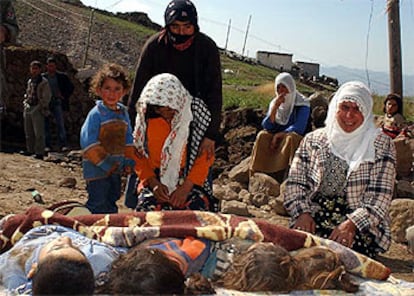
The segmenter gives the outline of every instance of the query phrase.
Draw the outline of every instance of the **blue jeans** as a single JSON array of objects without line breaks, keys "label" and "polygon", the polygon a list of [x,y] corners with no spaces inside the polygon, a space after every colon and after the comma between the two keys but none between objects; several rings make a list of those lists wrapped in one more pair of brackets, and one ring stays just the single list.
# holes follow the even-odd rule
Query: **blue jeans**
[{"label": "blue jeans", "polygon": [[128,176],[126,184],[125,193],[125,199],[124,203],[128,208],[135,209],[137,205],[138,201],[137,187],[139,181],[137,176],[134,172]]},{"label": "blue jeans", "polygon": [[86,206],[93,214],[100,213],[118,213],[118,208],[115,202],[121,197],[121,175],[117,174],[113,174],[105,178],[95,180],[91,181],[87,181],[87,189],[89,197]]},{"label": "blue jeans", "polygon": [[[55,120],[57,128],[58,136],[58,143],[59,147],[67,146],[66,133],[64,122],[64,119],[62,107],[62,103],[60,99],[54,99],[54,100],[50,105],[50,110]],[[51,147],[51,141],[50,122],[50,118],[46,116],[45,121],[45,137],[46,147]]]}]

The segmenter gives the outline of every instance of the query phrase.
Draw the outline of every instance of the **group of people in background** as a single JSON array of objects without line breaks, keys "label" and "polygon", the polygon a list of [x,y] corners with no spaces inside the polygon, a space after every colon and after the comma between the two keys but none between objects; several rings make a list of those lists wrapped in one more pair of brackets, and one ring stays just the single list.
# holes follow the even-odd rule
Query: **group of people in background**
[{"label": "group of people in background", "polygon": [[[219,202],[213,195],[210,169],[214,162],[215,143],[219,140],[220,117],[222,106],[222,90],[220,56],[215,42],[200,31],[196,9],[192,2],[185,0],[172,0],[165,10],[165,25],[162,30],[148,39],[141,52],[133,83],[124,68],[116,64],[105,64],[93,77],[90,90],[97,97],[96,104],[89,113],[81,128],[80,143],[83,153],[83,173],[87,183],[88,199],[86,206],[91,213],[118,213],[117,203],[122,193],[122,175],[129,175],[124,204],[137,211],[188,210],[219,211]],[[331,99],[324,127],[311,131],[309,121],[311,111],[309,99],[297,90],[294,78],[288,73],[282,72],[275,78],[275,93],[253,148],[250,166],[251,175],[257,172],[267,173],[282,181],[287,178],[283,204],[291,217],[290,227],[328,238],[371,257],[387,250],[391,241],[389,212],[395,181],[396,152],[392,140],[404,127],[404,119],[401,114],[402,98],[394,94],[387,96],[384,105],[385,118],[380,130],[375,127],[373,117],[373,99],[370,89],[361,82],[353,81],[343,84]],[[123,276],[133,262],[140,281],[129,292],[152,294],[171,292],[180,293],[184,291],[184,278],[190,274],[189,270],[202,270],[176,258],[171,261],[165,251],[173,245],[200,255],[200,262],[191,261],[203,267],[208,258],[209,242],[196,240],[169,240],[140,246],[135,250],[116,249],[94,243],[58,227],[53,226],[35,230],[50,235],[47,245],[53,241],[60,247],[50,247],[53,252],[68,248],[71,255],[63,256],[83,270],[80,286],[86,295],[92,293],[94,285],[89,284],[102,273],[108,276],[101,289],[101,293],[127,292]],[[42,64],[38,61],[32,61],[24,103],[24,119],[27,153],[42,159],[46,148],[50,147],[49,118],[51,113],[56,120],[59,146],[62,151],[68,146],[63,113],[67,111],[74,88],[67,75],[56,71],[57,61],[52,57],[47,60],[47,73],[41,73]],[[256,249],[265,254],[276,252],[284,260],[274,262],[283,274],[273,276],[287,279],[293,271],[286,268],[291,257],[284,251],[262,246]],[[222,283],[234,283],[225,287],[254,291],[277,289],[264,286],[250,286],[237,280],[240,270],[234,267]],[[66,268],[53,266],[41,256],[43,247],[33,251],[30,264],[36,271],[61,269],[70,274]],[[12,38],[14,30],[0,25],[0,37],[2,41]],[[34,294],[46,294],[49,290],[37,282],[32,288]],[[95,244],[100,256],[89,258],[90,244]],[[26,268],[14,281],[20,283],[32,271]],[[159,278],[159,282],[146,281],[149,273]],[[129,94],[127,107],[120,103]],[[148,269],[155,261],[156,271]],[[110,273],[112,261],[121,254],[115,262]],[[81,241],[73,248],[72,241]],[[42,277],[33,272],[33,279]],[[160,275],[163,268],[169,272]],[[64,287],[56,287],[55,293]]]},{"label": "group of people in background", "polygon": [[21,152],[26,155],[32,155],[38,159],[43,159],[45,154],[51,151],[52,144],[51,133],[51,117],[54,118],[57,128],[57,134],[59,150],[63,152],[68,151],[67,142],[67,138],[64,120],[64,112],[69,111],[69,99],[74,90],[74,85],[66,74],[57,70],[57,60],[53,57],[48,57],[46,64],[46,72],[42,73],[42,63],[36,60],[32,61],[29,68],[30,76],[27,85],[23,103],[23,111],[24,125],[26,144],[26,150]]}]

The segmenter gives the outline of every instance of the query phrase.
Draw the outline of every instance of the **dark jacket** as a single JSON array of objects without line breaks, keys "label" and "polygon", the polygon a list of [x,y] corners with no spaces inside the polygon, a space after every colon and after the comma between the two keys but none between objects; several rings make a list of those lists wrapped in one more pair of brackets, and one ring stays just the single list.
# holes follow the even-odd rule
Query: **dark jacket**
[{"label": "dark jacket", "polygon": [[7,29],[8,33],[6,41],[8,43],[15,43],[19,30],[16,17],[14,8],[12,4],[12,1],[6,0],[1,0],[0,3],[0,15],[1,13],[0,25],[5,26]]},{"label": "dark jacket", "polygon": [[[56,75],[61,97],[62,103],[62,109],[66,111],[70,110],[69,109],[69,99],[72,94],[74,90],[74,86],[69,78],[65,73],[57,71],[55,75]],[[49,78],[48,72],[46,72],[41,75],[47,79]]]},{"label": "dark jacket", "polygon": [[159,40],[160,31],[149,38],[143,48],[138,63],[134,82],[128,104],[131,121],[134,123],[136,113],[135,106],[143,88],[150,79],[154,76],[161,73],[170,73],[177,76],[192,96],[198,97],[206,103],[211,114],[212,120],[206,133],[206,137],[217,141],[219,137],[219,129],[221,117],[222,99],[222,88],[220,58],[218,50],[214,41],[206,35],[199,32],[195,37],[192,45],[187,49],[183,51],[177,50],[163,39]]}]

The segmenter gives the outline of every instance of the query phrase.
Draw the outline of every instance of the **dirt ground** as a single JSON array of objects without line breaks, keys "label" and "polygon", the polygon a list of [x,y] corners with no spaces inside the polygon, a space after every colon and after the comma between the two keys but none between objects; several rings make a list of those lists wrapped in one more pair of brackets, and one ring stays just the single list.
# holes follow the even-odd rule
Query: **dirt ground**
[{"label": "dirt ground", "polygon": [[[75,200],[84,203],[87,199],[86,185],[82,177],[82,173],[79,160],[79,154],[73,152],[68,155],[70,159],[61,154],[52,154],[54,162],[38,160],[27,156],[23,156],[19,154],[0,153],[0,218],[10,213],[16,213],[24,211],[29,207],[36,204],[47,207],[57,202],[65,200]],[[394,277],[414,282],[414,255],[409,253],[405,244],[392,243],[390,250],[384,254],[380,255],[377,259],[390,268]],[[32,197],[32,191],[36,190],[41,194],[44,204],[39,204],[34,201]],[[269,217],[269,221],[273,223],[281,223],[285,224],[286,217],[276,216]],[[76,180],[76,186],[70,186],[63,183],[68,183],[66,178],[72,178]],[[123,205],[123,197],[119,202],[120,211],[129,211]]]}]

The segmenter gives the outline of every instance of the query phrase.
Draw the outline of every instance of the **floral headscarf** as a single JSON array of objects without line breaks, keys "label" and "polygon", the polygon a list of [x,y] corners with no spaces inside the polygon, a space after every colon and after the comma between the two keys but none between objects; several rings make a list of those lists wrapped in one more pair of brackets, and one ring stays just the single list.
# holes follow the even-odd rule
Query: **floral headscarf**
[{"label": "floral headscarf", "polygon": [[297,91],[295,82],[293,78],[289,73],[283,72],[278,75],[275,79],[275,92],[276,96],[270,104],[269,111],[275,103],[277,96],[277,85],[282,84],[287,88],[289,92],[285,97],[285,102],[280,105],[276,113],[275,118],[275,123],[282,125],[286,125],[288,122],[294,107],[295,106],[309,106],[310,104],[306,97]]},{"label": "floral headscarf", "polygon": [[[349,167],[348,175],[359,167],[360,163],[366,161],[374,161],[375,155],[375,151],[374,142],[377,135],[380,131],[375,127],[372,108],[373,108],[373,100],[369,88],[361,82],[357,81],[352,81],[344,84],[338,89],[330,103],[326,121],[325,120],[328,140],[331,150],[334,154],[343,159],[348,163]],[[337,111],[340,104],[347,101],[356,103],[360,111],[363,115],[364,119],[363,123],[355,130],[349,133],[344,131],[339,125],[336,118]]]},{"label": "floral headscarf", "polygon": [[147,127],[145,114],[146,114],[148,104],[169,107],[177,111],[171,122],[171,131],[164,143],[161,154],[160,179],[162,183],[168,187],[170,193],[175,190],[179,177],[180,165],[182,157],[187,141],[189,133],[189,125],[193,118],[191,110],[191,105],[192,97],[176,76],[167,73],[163,73],[155,76],[146,84],[136,105],[137,113],[134,134],[135,147],[148,158],[148,155],[145,147],[146,131]]}]

